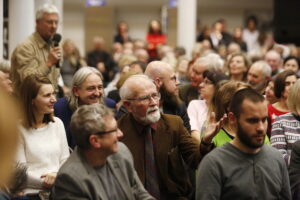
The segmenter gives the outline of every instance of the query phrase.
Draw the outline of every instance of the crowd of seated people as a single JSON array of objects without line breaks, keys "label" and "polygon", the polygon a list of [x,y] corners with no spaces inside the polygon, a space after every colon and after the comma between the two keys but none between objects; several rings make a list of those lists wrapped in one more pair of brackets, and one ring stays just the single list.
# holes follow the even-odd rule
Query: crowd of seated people
[{"label": "crowd of seated people", "polygon": [[[111,51],[104,47],[105,39],[99,35],[93,38],[93,50],[81,55],[74,41],[65,38],[62,48],[51,45],[52,38],[56,32],[59,15],[57,9],[51,5],[47,4],[37,11],[36,31],[16,48],[12,56],[11,63],[4,60],[0,62],[0,87],[3,93],[17,101],[22,111],[15,123],[18,129],[19,143],[14,145],[18,152],[13,158],[16,172],[21,171],[23,177],[18,185],[17,189],[10,190],[12,184],[7,182],[0,185],[0,199],[46,199],[68,197],[84,199],[118,199],[118,193],[120,199],[132,198],[143,199],[207,199],[207,196],[198,193],[196,181],[202,183],[203,175],[195,175],[196,168],[206,170],[207,157],[212,160],[218,157],[215,152],[238,151],[255,155],[261,150],[271,153],[281,170],[287,173],[287,165],[295,166],[297,149],[294,145],[300,139],[299,68],[299,50],[293,45],[277,45],[268,32],[265,41],[260,41],[263,31],[259,29],[259,22],[254,15],[246,19],[245,28],[235,27],[233,32],[228,31],[225,19],[220,19],[211,25],[205,25],[197,37],[191,57],[187,56],[184,47],[173,47],[166,45],[167,33],[163,33],[160,21],[151,19],[148,32],[144,39],[130,37],[129,25],[125,22],[119,22]],[[283,178],[287,190],[283,199],[296,199],[300,194],[299,186],[300,168],[293,168],[290,190],[288,179]],[[260,135],[253,138],[244,135],[256,127]],[[82,177],[78,168],[73,168],[74,163],[80,163],[80,168],[87,178]],[[240,103],[241,111],[235,111],[232,101]],[[239,102],[237,95],[244,92],[249,95]],[[259,114],[246,112],[244,101],[248,103],[246,107],[255,110]],[[119,172],[115,171],[116,165],[127,165]],[[264,185],[266,193],[278,190],[280,183],[277,189],[271,189]],[[248,119],[242,118],[251,114],[256,116]],[[58,63],[62,63],[60,70],[56,67]],[[257,103],[258,107],[252,108],[252,103]],[[78,121],[88,124],[74,124]],[[276,153],[283,154],[279,159]],[[57,95],[59,87],[63,90]],[[122,181],[120,177],[129,178]],[[82,119],[80,114],[88,118]],[[100,125],[95,125],[98,119]],[[17,176],[11,176],[14,181]],[[34,54],[38,47],[42,47]],[[80,184],[75,180],[82,180]],[[106,184],[112,185],[109,189]]]}]

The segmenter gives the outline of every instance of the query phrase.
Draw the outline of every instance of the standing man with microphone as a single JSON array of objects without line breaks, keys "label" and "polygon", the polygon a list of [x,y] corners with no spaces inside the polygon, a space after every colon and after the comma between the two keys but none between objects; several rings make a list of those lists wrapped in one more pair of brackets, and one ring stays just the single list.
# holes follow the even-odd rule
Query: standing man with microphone
[{"label": "standing man with microphone", "polygon": [[55,87],[56,91],[58,91],[58,78],[60,73],[59,70],[59,62],[62,56],[61,53],[61,48],[59,47],[59,43],[61,39],[60,35],[56,33],[58,27],[59,13],[57,8],[53,5],[45,4],[37,10],[36,15],[36,31],[32,34],[24,41],[17,46],[13,52],[11,59],[11,76],[15,93],[19,96],[19,89],[22,82],[27,76],[33,74],[37,74],[43,76],[47,76]]}]

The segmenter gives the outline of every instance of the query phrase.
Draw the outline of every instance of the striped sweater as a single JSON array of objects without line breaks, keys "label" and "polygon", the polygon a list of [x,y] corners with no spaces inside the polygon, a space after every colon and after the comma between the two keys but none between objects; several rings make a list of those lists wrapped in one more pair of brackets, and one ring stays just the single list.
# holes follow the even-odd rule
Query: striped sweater
[{"label": "striped sweater", "polygon": [[272,146],[280,151],[283,155],[283,157],[289,166],[289,162],[293,143],[294,143],[298,140],[300,140],[300,116],[297,116],[291,113],[287,113],[276,118],[272,125],[271,137],[270,141]]}]

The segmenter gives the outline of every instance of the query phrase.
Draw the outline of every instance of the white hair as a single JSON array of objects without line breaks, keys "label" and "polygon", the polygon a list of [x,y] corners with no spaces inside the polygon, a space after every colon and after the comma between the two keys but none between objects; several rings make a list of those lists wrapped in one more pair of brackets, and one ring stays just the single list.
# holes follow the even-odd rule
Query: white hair
[{"label": "white hair", "polygon": [[59,15],[59,12],[56,6],[52,4],[43,4],[45,5],[41,5],[43,6],[39,8],[36,12],[36,20],[38,20],[42,18],[43,18],[43,16],[45,13],[50,14],[54,13],[58,15]]},{"label": "white hair", "polygon": [[199,64],[200,63],[204,64],[206,66],[207,70],[214,71],[222,72],[224,67],[224,62],[222,58],[217,54],[213,53],[211,53],[203,57],[202,57],[196,60],[195,65]]}]

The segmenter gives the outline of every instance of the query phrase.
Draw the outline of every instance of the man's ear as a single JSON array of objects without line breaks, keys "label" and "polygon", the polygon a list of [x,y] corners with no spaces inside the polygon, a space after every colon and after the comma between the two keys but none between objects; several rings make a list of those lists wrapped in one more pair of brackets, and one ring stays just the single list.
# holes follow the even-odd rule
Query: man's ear
[{"label": "man's ear", "polygon": [[123,104],[127,110],[128,112],[132,112],[131,106],[131,102],[127,100],[125,100],[124,99]]},{"label": "man's ear", "polygon": [[236,120],[237,120],[235,115],[231,112],[229,112],[228,115],[228,120],[230,125],[235,125],[236,124]]},{"label": "man's ear", "polygon": [[154,83],[156,86],[158,91],[159,91],[163,83],[161,79],[162,78],[157,77],[154,79]]},{"label": "man's ear", "polygon": [[89,142],[91,146],[91,147],[96,148],[100,148],[101,146],[100,140],[98,136],[93,134],[92,135],[91,134],[89,138]]},{"label": "man's ear", "polygon": [[72,91],[74,95],[74,96],[78,97],[79,96],[78,91],[78,87],[74,85],[72,89]]}]

